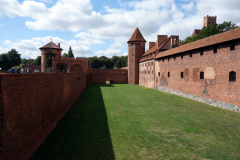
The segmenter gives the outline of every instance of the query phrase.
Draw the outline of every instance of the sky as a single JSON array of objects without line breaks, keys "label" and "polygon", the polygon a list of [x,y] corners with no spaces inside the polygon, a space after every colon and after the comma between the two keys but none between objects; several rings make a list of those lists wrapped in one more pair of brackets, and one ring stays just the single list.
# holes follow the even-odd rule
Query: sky
[{"label": "sky", "polygon": [[146,40],[146,51],[148,48],[148,43],[156,41],[157,35],[178,35],[182,40],[191,35],[194,29],[201,29],[203,26],[203,17],[207,15],[213,16],[217,15],[217,23],[219,24],[225,21],[230,21],[240,26],[240,0],[0,0],[0,54],[5,53],[14,48],[21,54],[21,58],[35,58],[41,54],[39,48],[50,42],[50,37],[55,44],[60,43],[63,50],[62,53],[67,53],[71,45],[75,57],[107,56],[107,57],[127,55],[127,43],[137,26]]}]

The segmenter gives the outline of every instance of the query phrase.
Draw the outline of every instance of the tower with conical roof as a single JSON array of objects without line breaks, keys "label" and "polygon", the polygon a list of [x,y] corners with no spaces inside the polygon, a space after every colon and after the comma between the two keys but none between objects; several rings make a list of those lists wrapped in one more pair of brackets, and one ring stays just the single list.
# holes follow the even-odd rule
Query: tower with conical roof
[{"label": "tower with conical roof", "polygon": [[146,41],[143,37],[141,33],[137,27],[131,37],[127,43],[128,43],[128,84],[139,84],[139,61],[142,55],[145,51],[145,45]]},{"label": "tower with conical roof", "polygon": [[45,45],[39,48],[41,51],[41,72],[45,72],[46,70],[45,63],[48,57],[47,58],[47,54],[51,52],[53,54],[56,56],[60,57],[61,55],[61,51],[64,49],[60,48],[60,44],[59,42],[57,46],[55,43],[51,42],[50,42]]}]

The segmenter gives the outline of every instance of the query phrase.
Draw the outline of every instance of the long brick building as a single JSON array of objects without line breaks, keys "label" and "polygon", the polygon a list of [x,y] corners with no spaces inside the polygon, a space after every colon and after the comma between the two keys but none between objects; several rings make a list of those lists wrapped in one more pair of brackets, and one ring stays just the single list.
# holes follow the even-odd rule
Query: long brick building
[{"label": "long brick building", "polygon": [[[238,28],[209,37],[190,43],[183,45],[179,42],[179,37],[177,36],[158,35],[156,42],[149,42],[149,50],[145,52],[141,44],[146,42],[138,28],[137,28],[128,42],[129,70],[128,84],[138,84],[147,87],[178,95],[215,106],[238,112],[240,112],[240,94],[239,90],[240,86],[240,82],[238,76],[240,72],[240,28]],[[134,57],[136,55],[141,58],[138,59]],[[134,61],[132,57],[138,60],[138,62]],[[212,24],[217,23],[214,20]],[[139,74],[135,74],[137,70]]]}]

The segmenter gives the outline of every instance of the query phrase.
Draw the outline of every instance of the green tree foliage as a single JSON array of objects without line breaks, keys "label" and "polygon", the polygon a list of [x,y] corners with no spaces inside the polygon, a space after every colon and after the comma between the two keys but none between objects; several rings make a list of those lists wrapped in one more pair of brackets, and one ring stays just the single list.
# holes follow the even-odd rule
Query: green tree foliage
[{"label": "green tree foliage", "polygon": [[114,67],[118,67],[116,66],[123,67],[127,67],[128,59],[128,57],[126,56],[118,57],[120,56],[114,56],[111,58],[109,58],[105,56],[97,57],[98,56],[88,57],[89,68],[105,68],[112,69]]},{"label": "green tree foliage", "polygon": [[68,57],[74,57],[74,55],[71,47],[70,45],[68,53]]},{"label": "green tree foliage", "polygon": [[62,57],[68,57],[68,54],[67,53],[63,53]]},{"label": "green tree foliage", "polygon": [[36,65],[41,65],[41,56],[39,56],[34,60],[33,64]]},{"label": "green tree foliage", "polygon": [[127,58],[129,57],[125,56],[121,56],[117,61],[114,66],[117,67],[127,67],[128,59]]},{"label": "green tree foliage", "polygon": [[14,66],[19,66],[21,63],[21,55],[17,53],[19,52],[16,51],[16,49],[12,49],[6,53],[1,54],[0,57],[0,68],[2,68],[2,70],[7,70]]},{"label": "green tree foliage", "polygon": [[214,35],[227,31],[237,28],[238,28],[238,26],[230,21],[231,22],[224,22],[220,24],[214,24],[208,27],[204,27],[200,33],[196,35],[192,36],[190,36],[186,37],[183,41],[179,41],[183,44],[185,44],[198,40]]}]

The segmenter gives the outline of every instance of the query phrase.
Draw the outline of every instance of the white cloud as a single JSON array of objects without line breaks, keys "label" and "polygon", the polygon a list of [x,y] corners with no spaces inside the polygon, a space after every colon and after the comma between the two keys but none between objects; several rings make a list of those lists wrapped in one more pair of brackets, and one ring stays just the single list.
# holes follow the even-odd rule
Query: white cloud
[{"label": "white cloud", "polygon": [[[180,0],[177,5],[174,0],[146,0],[125,2],[118,0],[118,2],[121,8],[117,8],[103,7],[104,13],[94,11],[90,0],[60,0],[48,8],[44,3],[52,2],[50,0],[26,1],[20,3],[16,0],[1,0],[0,15],[6,15],[10,17],[18,16],[32,18],[25,23],[28,28],[35,30],[65,30],[75,32],[77,32],[75,38],[80,38],[77,40],[72,40],[68,41],[55,37],[54,38],[54,42],[60,42],[63,46],[67,48],[71,45],[75,47],[76,54],[81,55],[88,55],[92,50],[86,45],[98,45],[105,44],[107,39],[113,40],[113,43],[108,45],[111,49],[104,51],[100,51],[94,52],[98,55],[102,54],[111,55],[110,51],[121,55],[119,48],[127,47],[127,42],[131,36],[136,27],[138,27],[146,40],[148,41],[156,41],[156,35],[179,35],[181,40],[191,35],[194,29],[201,29],[203,24],[203,17],[207,15],[217,15],[217,23],[221,23],[224,21],[231,21],[240,25],[240,20],[238,16],[240,13],[239,7],[240,5],[240,1],[232,0],[220,0],[216,1],[202,0]],[[49,37],[45,37],[37,39],[35,38],[29,39],[35,42],[39,42],[43,45],[49,42]],[[21,41],[19,42],[14,42],[13,46],[21,45],[21,48],[28,48],[29,44],[25,40],[25,47]]]},{"label": "white cloud", "polygon": [[123,54],[121,50],[112,49],[108,49],[105,51],[101,51],[103,50],[97,51],[96,50],[95,55],[98,56],[103,56],[112,57],[114,55],[118,56],[122,56],[126,54],[126,52],[124,52]]},{"label": "white cloud", "polygon": [[[36,57],[41,55],[39,48],[50,42],[50,36],[45,36],[47,37],[35,37],[31,39],[21,40],[20,40],[16,42],[12,42],[8,40],[7,39],[4,43],[8,45],[8,50],[14,48],[18,51],[22,58],[36,58]],[[82,45],[80,41],[72,40],[64,40],[58,37],[52,37],[52,38],[56,44],[61,42],[61,46],[59,46],[63,49],[62,53],[67,53],[69,49],[70,45],[71,46],[75,57],[85,57],[92,56],[92,52],[91,48],[85,45]],[[0,53],[4,53],[2,52],[0,52]]]},{"label": "white cloud", "polygon": [[194,8],[194,4],[195,3],[191,2],[187,4],[181,4],[181,8],[188,12],[192,11]]}]

